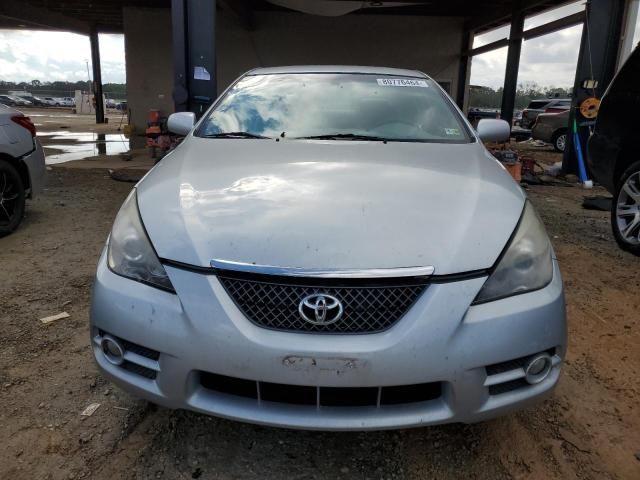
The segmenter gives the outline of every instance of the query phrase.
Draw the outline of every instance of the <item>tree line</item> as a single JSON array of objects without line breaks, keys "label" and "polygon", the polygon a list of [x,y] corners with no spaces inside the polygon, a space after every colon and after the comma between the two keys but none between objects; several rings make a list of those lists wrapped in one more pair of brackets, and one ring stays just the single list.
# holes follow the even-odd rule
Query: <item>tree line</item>
[{"label": "tree line", "polygon": [[[541,98],[570,98],[572,90],[572,88],[546,87],[542,87],[534,83],[519,84],[516,92],[515,107],[518,109],[526,108],[529,103],[533,100]],[[471,85],[469,93],[469,106],[477,108],[500,109],[503,92],[503,88],[494,89],[490,87]]]},{"label": "tree line", "polygon": [[[75,90],[90,91],[90,81],[75,81],[77,82],[61,81],[45,82],[38,80],[33,80],[30,82],[15,82],[0,80],[0,92],[3,93],[14,90],[26,91],[36,96],[47,96],[60,97],[73,96]],[[126,84],[111,83],[103,84],[103,91],[108,98],[126,100]]]}]

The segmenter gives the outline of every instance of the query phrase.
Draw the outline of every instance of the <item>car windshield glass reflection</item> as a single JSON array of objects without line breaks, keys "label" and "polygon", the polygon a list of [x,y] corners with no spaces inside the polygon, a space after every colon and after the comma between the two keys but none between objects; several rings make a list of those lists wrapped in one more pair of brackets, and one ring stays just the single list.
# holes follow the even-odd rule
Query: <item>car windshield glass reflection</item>
[{"label": "car windshield glass reflection", "polygon": [[313,138],[328,140],[414,141],[448,143],[468,143],[471,139],[459,115],[435,84],[427,79],[384,75],[352,74],[282,74],[250,75],[243,78],[231,89],[202,123],[195,135],[202,137],[229,138],[268,138],[283,137],[287,139]]}]

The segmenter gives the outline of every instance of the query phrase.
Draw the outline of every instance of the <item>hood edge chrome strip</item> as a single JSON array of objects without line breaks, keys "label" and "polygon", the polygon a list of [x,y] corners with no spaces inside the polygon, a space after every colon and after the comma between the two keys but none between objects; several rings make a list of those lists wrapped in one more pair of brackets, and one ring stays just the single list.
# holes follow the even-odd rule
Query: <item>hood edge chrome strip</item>
[{"label": "hood edge chrome strip", "polygon": [[286,267],[253,264],[215,259],[209,261],[212,268],[225,270],[259,274],[285,276],[297,277],[357,279],[386,278],[419,277],[433,276],[435,269],[433,266],[421,266],[389,268],[357,269],[318,269],[308,268]]}]

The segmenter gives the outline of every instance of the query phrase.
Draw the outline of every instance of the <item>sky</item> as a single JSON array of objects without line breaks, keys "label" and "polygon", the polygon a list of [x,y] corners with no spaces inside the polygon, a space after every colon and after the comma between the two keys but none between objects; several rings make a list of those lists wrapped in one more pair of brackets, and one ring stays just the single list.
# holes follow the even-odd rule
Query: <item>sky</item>
[{"label": "sky", "polygon": [[[59,32],[16,30],[0,30],[0,80],[15,81],[30,81],[36,79],[43,81],[70,80],[68,81],[87,80],[87,60],[91,69],[90,45],[88,36]],[[126,80],[124,54],[124,36],[120,34],[99,34],[99,40],[103,83],[124,83]]]},{"label": "sky", "polygon": [[[57,32],[11,30],[0,30],[0,80],[23,81],[87,80],[86,60],[91,61],[88,37],[69,33]],[[573,85],[582,29],[581,25],[523,42],[518,83],[533,83],[545,87],[568,87]],[[103,83],[122,83],[126,81],[124,53],[124,35],[100,34],[100,47]],[[497,88],[503,85],[507,51],[507,47],[472,58],[471,84]],[[585,0],[581,0],[560,8],[527,18],[525,22],[525,30],[582,10]],[[475,37],[474,48],[508,36],[509,30],[508,26]],[[635,26],[634,44],[640,39],[640,15]]]}]

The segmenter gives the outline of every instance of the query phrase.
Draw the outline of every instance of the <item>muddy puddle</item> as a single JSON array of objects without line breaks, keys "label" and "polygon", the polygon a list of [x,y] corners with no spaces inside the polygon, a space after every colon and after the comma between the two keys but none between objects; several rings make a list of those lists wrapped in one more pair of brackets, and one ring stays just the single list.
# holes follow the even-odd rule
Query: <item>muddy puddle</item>
[{"label": "muddy puddle", "polygon": [[123,134],[109,134],[88,132],[52,131],[54,132],[48,132],[38,133],[38,137],[44,147],[50,149],[55,149],[55,153],[50,153],[46,155],[46,164],[57,164],[75,160],[79,160],[90,157],[101,155],[116,155],[122,153],[127,152],[133,148],[138,148],[144,145],[144,139],[130,138]]}]

